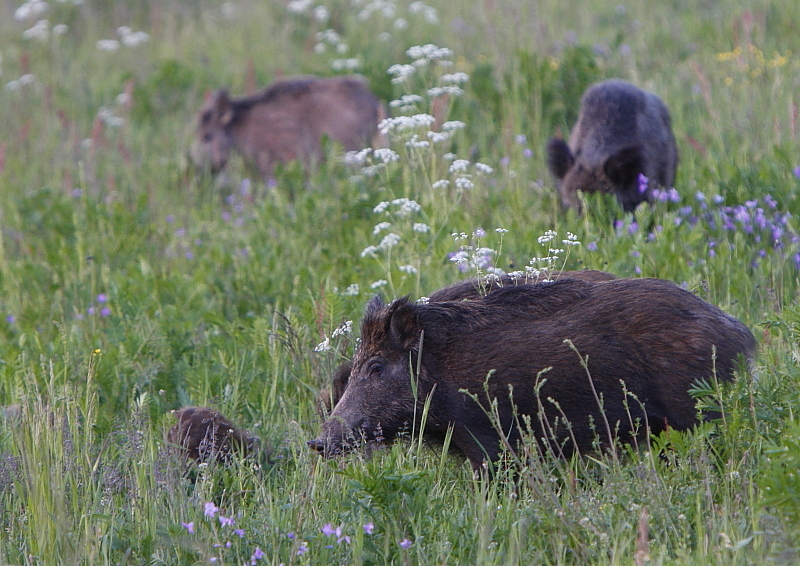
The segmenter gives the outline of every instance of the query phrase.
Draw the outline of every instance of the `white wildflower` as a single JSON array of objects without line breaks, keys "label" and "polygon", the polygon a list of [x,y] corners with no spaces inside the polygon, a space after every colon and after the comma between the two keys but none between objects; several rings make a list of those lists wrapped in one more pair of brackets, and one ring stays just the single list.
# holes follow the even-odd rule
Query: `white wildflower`
[{"label": "white wildflower", "polygon": [[478,162],[474,164],[475,169],[479,172],[485,174],[490,174],[493,172],[493,168],[483,163]]},{"label": "white wildflower", "polygon": [[412,213],[420,212],[421,208],[421,205],[415,201],[404,197],[402,198],[394,199],[392,202],[393,205],[401,207],[398,211],[398,215],[406,216]]},{"label": "white wildflower", "polygon": [[508,229],[500,228],[496,228],[495,231],[500,234],[502,235],[509,232],[509,230]]},{"label": "white wildflower", "polygon": [[431,98],[434,98],[445,95],[456,96],[460,96],[464,91],[460,87],[454,86],[445,86],[441,87],[434,87],[428,90],[427,93]]},{"label": "white wildflower", "polygon": [[97,49],[108,52],[112,52],[117,51],[120,47],[120,42],[114,39],[100,39],[96,44]]},{"label": "white wildflower", "polygon": [[31,85],[35,82],[35,78],[33,74],[28,73],[23,75],[18,79],[20,86],[26,86]]},{"label": "white wildflower", "polygon": [[301,14],[307,12],[313,4],[313,0],[292,0],[287,4],[286,8],[290,13]]},{"label": "white wildflower", "polygon": [[353,323],[352,319],[344,322],[332,332],[331,338],[334,338],[338,336],[343,336],[352,334],[352,329]]},{"label": "white wildflower", "polygon": [[323,23],[328,21],[330,14],[328,10],[325,6],[319,5],[314,8],[312,12],[314,19],[318,22]]},{"label": "white wildflower", "polygon": [[421,149],[430,147],[430,142],[426,140],[419,140],[417,134],[414,134],[410,140],[405,143],[406,147],[414,149]]},{"label": "white wildflower", "polygon": [[315,352],[326,352],[331,351],[330,340],[329,338],[325,338],[325,340],[317,345],[314,349]]},{"label": "white wildflower", "polygon": [[395,20],[393,25],[396,30],[400,31],[406,29],[408,26],[408,22],[403,18],[399,18]]},{"label": "white wildflower", "polygon": [[442,124],[441,129],[444,131],[452,131],[466,128],[466,124],[462,121],[447,121]]},{"label": "white wildflower", "polygon": [[345,154],[344,159],[346,165],[355,167],[356,166],[361,166],[366,164],[366,161],[372,151],[372,148],[365,148],[358,152],[354,151],[350,151]]},{"label": "white wildflower", "polygon": [[35,18],[47,11],[49,7],[47,3],[42,0],[30,0],[17,8],[14,13],[14,18],[18,21],[22,21]]},{"label": "white wildflower", "polygon": [[394,108],[420,103],[424,100],[420,95],[414,94],[410,94],[406,95],[402,95],[400,99],[389,101],[389,107]]},{"label": "white wildflower", "polygon": [[405,64],[397,64],[390,66],[386,73],[395,76],[391,80],[392,83],[401,83],[414,74],[416,70],[414,66]]},{"label": "white wildflower", "polygon": [[313,49],[316,54],[323,54],[327,49],[327,48],[326,44],[320,42],[320,43],[315,44],[314,48]]},{"label": "white wildflower", "polygon": [[422,233],[426,233],[430,232],[430,228],[427,224],[421,223],[414,223],[412,228],[414,232]]},{"label": "white wildflower", "polygon": [[449,169],[450,173],[453,173],[466,171],[469,165],[469,161],[462,159],[457,159],[451,163]]},{"label": "white wildflower", "polygon": [[469,79],[469,75],[463,72],[455,72],[457,73],[446,74],[441,77],[440,81],[444,84],[461,84],[466,83]]},{"label": "white wildflower", "polygon": [[474,188],[474,184],[468,177],[464,176],[456,179],[455,184],[456,188],[463,190],[467,189],[466,190]]},{"label": "white wildflower", "polygon": [[336,46],[336,49],[337,53],[342,54],[346,54],[349,49],[348,45],[344,43],[341,43]]},{"label": "white wildflower", "polygon": [[388,281],[384,279],[381,279],[374,282],[370,285],[371,289],[377,289],[384,286],[388,284]]},{"label": "white wildflower", "polygon": [[448,140],[452,137],[453,133],[452,131],[440,132],[428,131],[427,135],[431,142],[435,144],[444,142]]},{"label": "white wildflower", "polygon": [[376,205],[373,209],[373,213],[378,214],[386,211],[388,207],[391,203],[388,201],[383,201]]},{"label": "white wildflower", "polygon": [[38,21],[30,28],[24,31],[22,35],[23,39],[34,39],[40,41],[46,41],[49,37],[50,32],[49,25],[49,20],[43,19]]},{"label": "white wildflower", "polygon": [[419,304],[428,304],[430,300],[429,297],[423,297],[425,296],[421,297],[417,300],[418,305]]},{"label": "white wildflower", "polygon": [[379,124],[378,128],[382,134],[387,134],[391,132],[400,132],[421,127],[429,127],[435,122],[435,118],[428,114],[417,114],[413,116],[399,116],[385,119]]},{"label": "white wildflower", "polygon": [[449,180],[445,179],[441,179],[432,183],[431,187],[436,190],[441,189],[447,188],[449,186],[450,182]]},{"label": "white wildflower", "polygon": [[315,37],[316,41],[328,43],[332,45],[336,45],[340,43],[341,39],[340,35],[333,29],[328,29],[321,32],[316,32]]},{"label": "white wildflower", "polygon": [[127,93],[120,93],[115,99],[116,104],[120,106],[125,106],[130,104],[131,102],[131,96]]},{"label": "white wildflower", "polygon": [[452,153],[453,152],[449,152],[447,153],[446,153],[442,156],[444,160],[448,161],[452,161],[456,159],[457,158],[456,154]]},{"label": "white wildflower", "polygon": [[578,246],[582,244],[577,240],[577,236],[569,232],[567,232],[567,238],[566,240],[562,240],[562,243],[568,246]]},{"label": "white wildflower", "polygon": [[542,244],[547,243],[551,241],[557,236],[557,232],[556,232],[552,230],[548,230],[543,236],[541,236],[537,239],[538,243]]},{"label": "white wildflower", "polygon": [[428,45],[410,47],[406,52],[407,56],[412,59],[418,59],[425,58],[432,61],[442,59],[448,58],[453,56],[453,51],[447,48],[440,48],[432,44],[426,44]]},{"label": "white wildflower", "polygon": [[358,296],[360,293],[360,288],[359,284],[355,283],[350,285],[349,285],[342,294],[345,296]]},{"label": "white wildflower", "polygon": [[373,151],[373,157],[380,160],[385,163],[388,163],[398,161],[400,157],[397,153],[392,150],[388,148],[378,148]]},{"label": "white wildflower", "polygon": [[53,25],[52,31],[53,35],[57,35],[56,36],[65,34],[68,30],[68,26],[67,25],[62,23],[63,24],[58,24],[54,26]]},{"label": "white wildflower", "polygon": [[399,270],[405,273],[412,275],[418,273],[418,269],[415,266],[411,265],[403,265],[398,267]]},{"label": "white wildflower", "polygon": [[450,260],[458,265],[460,265],[469,261],[469,256],[466,250],[459,250],[453,254],[450,258]]},{"label": "white wildflower", "polygon": [[387,229],[391,227],[391,223],[389,222],[381,222],[377,224],[376,224],[373,230],[373,235],[377,235],[378,234],[382,231]]},{"label": "white wildflower", "polygon": [[365,247],[362,251],[360,255],[362,258],[368,256],[373,256],[377,253],[378,249],[376,246],[372,245]]},{"label": "white wildflower", "polygon": [[333,70],[338,71],[354,71],[360,67],[360,60],[357,58],[350,58],[346,59],[339,59],[332,61],[331,66]]},{"label": "white wildflower", "polygon": [[401,238],[398,234],[394,233],[390,233],[383,237],[383,238],[379,244],[377,249],[386,250],[392,248],[400,242]]},{"label": "white wildflower", "polygon": [[389,41],[391,41],[392,37],[390,33],[388,32],[381,32],[377,37],[378,41],[385,43]]}]

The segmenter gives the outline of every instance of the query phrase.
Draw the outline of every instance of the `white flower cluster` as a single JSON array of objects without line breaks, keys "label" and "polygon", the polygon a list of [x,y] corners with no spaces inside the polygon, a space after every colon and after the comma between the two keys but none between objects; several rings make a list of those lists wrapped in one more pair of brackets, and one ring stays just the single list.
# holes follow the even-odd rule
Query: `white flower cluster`
[{"label": "white flower cluster", "polygon": [[50,33],[49,20],[43,19],[38,21],[30,28],[24,31],[22,35],[23,39],[34,39],[40,41],[46,41],[49,37]]},{"label": "white flower cluster", "polygon": [[331,64],[332,69],[336,71],[355,71],[361,66],[360,59],[356,58],[349,58],[347,59],[337,59],[332,61]]},{"label": "white flower cluster", "polygon": [[380,132],[385,135],[391,133],[396,133],[416,129],[422,127],[428,128],[435,123],[435,118],[428,114],[421,113],[411,116],[397,116],[384,119],[378,126]]},{"label": "white flower cluster", "polygon": [[100,120],[105,124],[110,127],[115,127],[113,128],[124,126],[125,121],[122,117],[116,116],[112,110],[106,107],[100,107],[97,115]]},{"label": "white flower cluster", "polygon": [[365,6],[357,15],[358,20],[362,21],[366,21],[374,14],[379,14],[386,19],[391,19],[395,17],[396,13],[396,8],[394,2],[391,0],[374,0]]},{"label": "white flower cluster", "polygon": [[336,49],[337,53],[342,54],[346,53],[349,50],[348,45],[341,41],[341,36],[333,29],[329,29],[316,33],[315,38],[317,42],[314,47],[315,53],[320,54],[325,52],[329,46]]},{"label": "white flower cluster", "polygon": [[22,21],[38,17],[49,9],[49,5],[42,0],[29,0],[17,8],[14,13],[14,18],[18,21]]},{"label": "white flower cluster", "polygon": [[308,12],[313,4],[313,0],[291,0],[286,7],[287,11],[291,13],[300,14]]},{"label": "white flower cluster", "polygon": [[427,5],[421,1],[417,0],[409,4],[408,9],[413,14],[421,14],[427,23],[434,25],[438,24],[439,21],[436,9]]},{"label": "white flower cluster", "polygon": [[419,95],[413,94],[402,95],[400,99],[394,100],[389,102],[389,108],[398,108],[400,112],[406,113],[414,110],[417,104],[421,103],[425,100]]},{"label": "white flower cluster", "polygon": [[406,55],[410,58],[418,60],[424,59],[432,62],[446,59],[452,57],[454,53],[451,49],[437,46],[433,44],[427,44],[422,46],[415,46],[411,47],[406,51]]},{"label": "white flower cluster", "polygon": [[403,83],[416,72],[416,68],[414,66],[406,64],[393,64],[387,71],[387,73],[394,76],[391,80],[392,83]]},{"label": "white flower cluster", "polygon": [[331,338],[335,338],[338,336],[344,336],[353,334],[352,333],[353,320],[349,320],[344,322],[332,332]]},{"label": "white flower cluster", "polygon": [[123,45],[127,47],[136,47],[149,41],[150,37],[148,34],[142,31],[133,31],[129,26],[121,26],[117,28],[117,32],[121,39]]},{"label": "white flower cluster", "polygon": [[465,83],[469,80],[469,76],[463,72],[455,72],[457,73],[447,74],[443,75],[440,80],[444,84],[461,84]]},{"label": "white flower cluster", "polygon": [[28,74],[22,75],[19,79],[13,80],[9,82],[5,85],[5,89],[10,92],[15,91],[23,87],[31,85],[35,83],[35,76],[29,73]]}]

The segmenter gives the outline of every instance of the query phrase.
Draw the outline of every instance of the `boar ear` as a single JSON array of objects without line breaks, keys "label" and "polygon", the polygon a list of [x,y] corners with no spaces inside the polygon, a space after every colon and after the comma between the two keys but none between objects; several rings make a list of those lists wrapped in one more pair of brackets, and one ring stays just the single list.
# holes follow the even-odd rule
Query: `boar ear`
[{"label": "boar ear", "polygon": [[627,185],[635,181],[642,170],[643,159],[640,149],[636,146],[632,146],[621,149],[607,159],[603,167],[605,174],[612,183],[620,185]]},{"label": "boar ear", "polygon": [[547,144],[546,150],[548,167],[553,176],[557,179],[562,179],[573,165],[575,161],[574,157],[568,145],[564,140],[557,138],[551,138]]},{"label": "boar ear", "polygon": [[226,89],[221,89],[214,95],[214,105],[218,119],[222,125],[226,125],[231,122],[233,115],[233,111],[229,94]]},{"label": "boar ear", "polygon": [[407,298],[403,298],[395,301],[390,307],[388,326],[389,335],[392,341],[400,346],[404,350],[411,350],[418,343],[419,337],[419,326],[417,316],[414,305],[408,302]]}]

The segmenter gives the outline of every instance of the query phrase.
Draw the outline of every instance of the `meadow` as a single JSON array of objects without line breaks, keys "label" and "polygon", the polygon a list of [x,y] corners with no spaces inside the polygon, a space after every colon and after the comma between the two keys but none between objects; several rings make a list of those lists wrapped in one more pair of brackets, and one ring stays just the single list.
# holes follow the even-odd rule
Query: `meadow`
[{"label": "meadow", "polygon": [[[1,0],[0,5],[0,462],[0,564],[791,564],[800,562],[800,221],[800,46],[800,4],[795,0],[592,1],[408,0],[163,0]],[[363,308],[372,295],[421,297],[445,285],[480,274],[542,268],[607,270],[621,277],[657,277],[674,281],[744,321],[760,341],[756,371],[725,387],[699,382],[694,392],[699,406],[723,408],[723,417],[686,433],[665,433],[640,447],[568,461],[545,457],[513,461],[493,479],[474,477],[467,461],[413,435],[375,453],[323,461],[305,446],[320,429],[313,398],[342,360],[352,356]],[[207,92],[226,86],[235,96],[253,92],[283,75],[359,73],[391,108],[390,147],[347,156],[331,143],[326,161],[307,174],[296,165],[282,166],[269,186],[240,159],[234,159],[222,179],[194,173],[186,157],[198,111]],[[587,85],[615,76],[657,93],[670,108],[681,157],[674,192],[625,216],[611,196],[586,196],[583,216],[562,212],[542,153],[548,137],[568,134]],[[168,452],[163,433],[175,422],[169,411],[187,405],[213,406],[272,446],[271,457],[185,470]],[[430,114],[446,123],[432,133]]]}]

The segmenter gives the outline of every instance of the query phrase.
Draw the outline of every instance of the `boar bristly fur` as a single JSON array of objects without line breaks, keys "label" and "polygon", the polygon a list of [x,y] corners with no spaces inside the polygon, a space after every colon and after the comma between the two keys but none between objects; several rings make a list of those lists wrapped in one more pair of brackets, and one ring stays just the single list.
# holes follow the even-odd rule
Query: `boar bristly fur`
[{"label": "boar bristly fur", "polygon": [[[659,187],[668,189],[673,186],[678,160],[678,154],[668,109],[658,96],[621,80],[612,79],[593,85],[583,94],[579,117],[570,135],[569,144],[558,138],[549,140],[546,150],[548,167],[555,178],[562,206],[580,211],[578,191],[613,193],[625,212],[632,212],[641,202],[651,200],[653,188]],[[646,188],[640,184],[640,173],[649,179]]]},{"label": "boar bristly fur", "polygon": [[307,167],[323,158],[321,141],[324,136],[342,144],[345,150],[359,150],[371,144],[378,133],[377,126],[384,113],[382,104],[357,77],[339,77],[324,79],[313,77],[299,77],[279,81],[258,94],[240,98],[232,98],[226,90],[219,90],[211,96],[199,113],[195,140],[190,151],[191,160],[200,168],[208,168],[215,174],[225,167],[233,150],[240,152],[247,161],[254,165],[265,179],[271,178],[276,164],[298,159]]},{"label": "boar bristly fur", "polygon": [[[497,288],[527,284],[549,283],[553,281],[568,279],[576,279],[593,282],[598,282],[616,279],[615,275],[603,271],[586,269],[578,271],[556,271],[527,274],[517,277],[508,275],[466,279],[433,292],[427,302],[437,302],[471,300],[476,300],[481,298]],[[338,402],[347,386],[352,368],[352,361],[347,361],[337,367],[329,384],[320,391],[317,397],[317,412],[324,421]]]},{"label": "boar bristly fur", "polygon": [[[425,436],[442,438],[453,427],[451,445],[465,455],[476,469],[498,458],[502,443],[496,428],[484,411],[495,400],[500,423],[513,447],[522,438],[513,415],[530,416],[534,433],[542,448],[563,456],[592,451],[597,439],[604,448],[619,442],[632,442],[666,429],[686,430],[697,423],[697,410],[688,390],[697,379],[732,380],[739,356],[751,361],[756,347],[752,333],[741,322],[672,283],[653,279],[628,279],[597,282],[566,279],[554,283],[502,287],[478,299],[419,304],[402,297],[385,306],[378,297],[370,301],[362,322],[361,339],[345,391],[322,428],[321,436],[308,445],[329,457],[364,440],[391,439],[423,413],[423,405],[429,400],[428,420],[424,424]],[[416,384],[416,399],[412,394],[412,379]],[[613,437],[606,435],[605,418]],[[483,407],[463,390],[475,395]]]},{"label": "boar bristly fur", "polygon": [[235,451],[242,456],[260,450],[261,444],[258,438],[234,426],[229,420],[216,410],[203,407],[185,407],[172,412],[178,421],[167,432],[167,442],[189,458],[199,463],[213,461],[229,464]]}]

